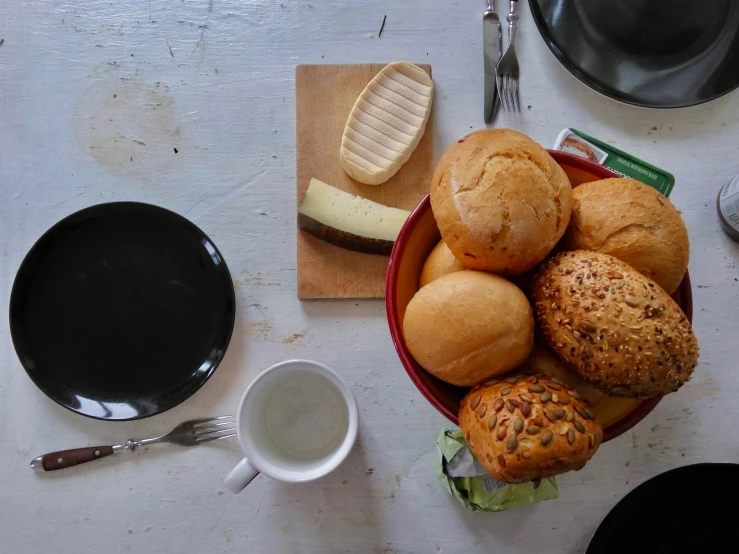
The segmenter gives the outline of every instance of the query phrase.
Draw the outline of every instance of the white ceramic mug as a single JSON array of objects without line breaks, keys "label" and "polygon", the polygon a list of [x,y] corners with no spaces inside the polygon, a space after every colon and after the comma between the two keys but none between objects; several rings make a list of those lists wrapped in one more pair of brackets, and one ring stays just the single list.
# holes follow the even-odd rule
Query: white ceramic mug
[{"label": "white ceramic mug", "polygon": [[241,492],[260,472],[274,479],[287,482],[302,482],[317,479],[331,472],[347,457],[355,442],[358,429],[358,411],[355,397],[345,382],[335,371],[320,363],[306,360],[292,360],[276,364],[259,374],[244,392],[237,414],[237,428],[238,438],[245,456],[225,479],[225,485],[233,493]]}]

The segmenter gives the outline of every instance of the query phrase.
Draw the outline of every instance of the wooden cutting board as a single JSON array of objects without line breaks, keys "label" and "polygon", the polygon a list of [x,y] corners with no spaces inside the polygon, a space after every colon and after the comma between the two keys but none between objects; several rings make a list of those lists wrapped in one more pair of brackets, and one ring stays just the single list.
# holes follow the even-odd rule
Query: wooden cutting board
[{"label": "wooden cutting board", "polygon": [[[365,185],[350,178],[340,166],[339,153],[341,139],[348,116],[357,98],[364,88],[386,64],[350,64],[346,65],[301,65],[296,67],[296,139],[297,161],[297,206],[299,207],[312,176],[330,185],[388,206],[411,210],[416,207],[429,190],[433,172],[433,110],[422,139],[409,160],[394,177],[380,185]],[[321,241],[298,228],[297,245],[297,293],[299,299],[384,298],[385,276],[389,258],[349,251]],[[430,65],[417,64],[430,75]]]}]

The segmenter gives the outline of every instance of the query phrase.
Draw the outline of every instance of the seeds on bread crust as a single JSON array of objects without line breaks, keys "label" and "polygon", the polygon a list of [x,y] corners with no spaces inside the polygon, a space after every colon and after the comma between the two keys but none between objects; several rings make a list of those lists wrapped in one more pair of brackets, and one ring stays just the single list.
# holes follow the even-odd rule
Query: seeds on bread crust
[{"label": "seeds on bread crust", "polygon": [[611,395],[638,398],[649,398],[675,391],[690,378],[698,360],[698,344],[689,322],[674,300],[649,279],[616,258],[595,252],[575,251],[561,253],[545,263],[536,278],[533,293],[536,318],[551,348],[593,386]]},{"label": "seeds on bread crust", "polygon": [[[585,416],[590,412],[587,401],[577,398],[563,385],[541,375],[527,376],[515,380],[507,378],[493,385],[487,384],[473,388],[461,403],[459,422],[471,451],[486,470],[497,479],[508,482],[525,482],[575,469],[580,469],[596,451],[602,439],[602,427],[597,420]],[[558,401],[566,400],[567,408],[559,407],[551,401],[543,402],[542,397],[554,390],[550,385],[559,388]],[[541,392],[528,390],[531,385],[541,386]],[[505,397],[500,396],[505,388],[510,388]],[[578,413],[582,419],[575,419]]]}]

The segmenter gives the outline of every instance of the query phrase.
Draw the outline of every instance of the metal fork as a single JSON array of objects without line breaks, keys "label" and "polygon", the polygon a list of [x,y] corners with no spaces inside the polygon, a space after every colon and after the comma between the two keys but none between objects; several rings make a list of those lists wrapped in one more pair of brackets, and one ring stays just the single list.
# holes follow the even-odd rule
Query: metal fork
[{"label": "metal fork", "polygon": [[53,452],[35,458],[30,465],[33,470],[53,471],[81,464],[105,457],[121,451],[134,452],[138,447],[162,442],[186,446],[193,446],[216,440],[229,438],[236,435],[235,425],[233,415],[196,419],[183,422],[178,425],[168,433],[154,438],[138,439],[129,439],[125,443],[106,446],[96,446]]},{"label": "metal fork", "polygon": [[517,57],[515,46],[515,42],[517,27],[517,23],[519,16],[516,12],[518,4],[518,0],[510,0],[510,12],[506,18],[509,24],[509,44],[505,53],[497,65],[497,87],[502,106],[505,111],[520,112],[519,90],[519,63]]}]

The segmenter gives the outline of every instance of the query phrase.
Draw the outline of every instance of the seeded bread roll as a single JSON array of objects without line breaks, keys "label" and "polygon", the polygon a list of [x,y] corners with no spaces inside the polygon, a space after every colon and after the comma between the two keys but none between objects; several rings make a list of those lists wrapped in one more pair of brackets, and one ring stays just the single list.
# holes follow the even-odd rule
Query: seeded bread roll
[{"label": "seeded bread roll", "polygon": [[436,246],[429,255],[422,269],[419,286],[422,287],[444,275],[465,269],[442,240]]},{"label": "seeded bread roll", "polygon": [[625,262],[660,285],[670,295],[677,289],[687,270],[689,258],[689,240],[686,226],[679,212],[669,200],[652,187],[632,179],[615,178],[581,184],[573,190],[572,218],[565,239],[568,250],[592,250],[611,255]]},{"label": "seeded bread roll", "polygon": [[432,208],[444,242],[465,267],[506,275],[517,275],[530,269],[543,260],[564,233],[570,220],[572,188],[565,172],[541,146],[524,134],[508,129],[490,129],[472,132],[450,147],[440,160],[433,177],[430,194]]},{"label": "seeded bread roll", "polygon": [[403,334],[407,347],[417,362],[430,373],[443,381],[460,386],[470,386],[513,369],[526,359],[532,347],[534,323],[531,307],[525,295],[513,284],[501,277],[480,272],[465,270],[445,275],[418,290],[408,305],[403,319]]},{"label": "seeded bread roll", "polygon": [[471,390],[460,403],[459,425],[472,452],[487,472],[498,480],[511,483],[525,482],[581,469],[597,450],[602,440],[602,426],[595,418],[586,401],[561,381],[539,375],[529,376],[510,376],[501,381],[492,380]]},{"label": "seeded bread roll", "polygon": [[659,396],[675,391],[690,378],[698,359],[698,343],[690,324],[676,302],[653,281],[618,259],[598,252],[576,251],[562,253],[549,260],[537,276],[534,287],[535,314],[551,349],[592,385],[610,395],[635,398],[647,398]]}]

